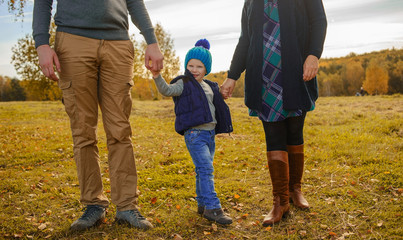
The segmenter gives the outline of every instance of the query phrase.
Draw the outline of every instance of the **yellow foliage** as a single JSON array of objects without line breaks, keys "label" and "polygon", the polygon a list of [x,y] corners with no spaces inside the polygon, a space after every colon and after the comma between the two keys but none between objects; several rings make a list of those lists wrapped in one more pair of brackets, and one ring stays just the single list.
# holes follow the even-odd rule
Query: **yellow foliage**
[{"label": "yellow foliage", "polygon": [[383,68],[380,66],[379,61],[373,60],[372,60],[369,65],[366,71],[366,78],[363,84],[363,88],[370,94],[386,94],[388,91],[388,87],[389,75],[387,71]]}]

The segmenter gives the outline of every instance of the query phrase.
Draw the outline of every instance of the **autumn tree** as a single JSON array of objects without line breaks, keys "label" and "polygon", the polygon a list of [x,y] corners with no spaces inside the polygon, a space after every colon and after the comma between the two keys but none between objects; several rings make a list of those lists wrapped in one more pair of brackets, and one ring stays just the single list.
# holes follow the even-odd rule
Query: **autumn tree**
[{"label": "autumn tree", "polygon": [[20,17],[24,15],[24,7],[26,6],[27,0],[0,0],[0,5],[6,3],[8,7],[8,11],[11,13],[15,14],[16,17]]},{"label": "autumn tree", "polygon": [[349,95],[353,95],[358,91],[359,91],[362,86],[365,77],[365,73],[363,68],[360,62],[358,61],[348,61],[345,66],[343,71],[344,89],[348,96]]},{"label": "autumn tree", "polygon": [[386,69],[379,63],[383,62],[378,59],[374,59],[372,60],[371,60],[366,70],[366,75],[365,80],[363,84],[363,88],[370,94],[386,94],[388,91],[388,87],[389,75]]},{"label": "autumn tree", "polygon": [[19,80],[14,78],[12,79],[5,77],[0,76],[0,101],[23,101],[27,98],[26,97],[24,89],[21,85]]},{"label": "autumn tree", "polygon": [[344,91],[344,87],[343,82],[341,75],[337,73],[333,73],[327,74],[321,71],[318,75],[319,93],[320,96],[339,96],[343,95]]},{"label": "autumn tree", "polygon": [[0,76],[0,101],[9,101],[9,100],[8,96],[11,89],[10,83],[10,79],[7,77]]},{"label": "autumn tree", "polygon": [[393,94],[396,93],[403,93],[403,60],[399,60],[392,64],[394,65],[392,66],[390,71],[389,88],[389,93]]},{"label": "autumn tree", "polygon": [[[23,38],[18,40],[17,44],[12,48],[13,55],[12,56],[12,63],[17,73],[21,78],[24,82],[24,86],[26,90],[27,94],[28,100],[56,100],[61,99],[61,92],[58,87],[56,82],[49,79],[43,74],[39,65],[38,55],[37,54],[33,38],[31,35],[27,35]],[[53,23],[50,29],[50,46],[54,46],[55,34],[55,26]]]}]

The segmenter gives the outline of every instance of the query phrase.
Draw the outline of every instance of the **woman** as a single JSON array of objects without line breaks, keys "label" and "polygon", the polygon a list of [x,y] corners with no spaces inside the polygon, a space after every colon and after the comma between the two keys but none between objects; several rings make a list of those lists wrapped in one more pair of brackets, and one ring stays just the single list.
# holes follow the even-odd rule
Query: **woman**
[{"label": "woman", "polygon": [[241,24],[241,35],[233,56],[228,76],[221,87],[221,92],[224,98],[230,97],[235,86],[236,81],[245,69],[245,103],[249,110],[251,116],[258,116],[262,123],[265,132],[269,170],[273,188],[273,208],[263,221],[263,226],[271,225],[280,221],[289,211],[289,202],[302,209],[308,209],[309,205],[301,191],[301,181],[303,173],[304,160],[303,145],[303,129],[306,112],[314,109],[318,93],[316,76],[326,34],[327,22],[322,0],[246,0],[243,8]]}]

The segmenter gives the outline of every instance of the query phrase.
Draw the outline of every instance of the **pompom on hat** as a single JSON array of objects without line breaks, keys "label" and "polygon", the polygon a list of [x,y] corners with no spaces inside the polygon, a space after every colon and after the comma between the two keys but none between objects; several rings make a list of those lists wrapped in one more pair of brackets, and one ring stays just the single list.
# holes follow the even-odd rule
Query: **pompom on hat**
[{"label": "pompom on hat", "polygon": [[212,58],[211,54],[209,50],[210,48],[210,44],[208,40],[206,39],[201,39],[196,42],[195,47],[194,47],[187,52],[185,59],[185,70],[187,67],[187,65],[190,59],[197,59],[201,61],[204,65],[206,69],[206,75],[210,74],[212,62]]}]

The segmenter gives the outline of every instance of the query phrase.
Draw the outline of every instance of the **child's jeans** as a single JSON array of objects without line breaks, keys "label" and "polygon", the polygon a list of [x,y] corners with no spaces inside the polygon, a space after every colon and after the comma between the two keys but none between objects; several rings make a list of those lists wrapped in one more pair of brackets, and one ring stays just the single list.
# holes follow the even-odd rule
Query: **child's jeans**
[{"label": "child's jeans", "polygon": [[187,148],[192,158],[193,162],[195,166],[196,178],[196,192],[197,196],[196,199],[199,206],[205,206],[205,209],[214,209],[221,208],[220,202],[214,189],[214,178],[213,174],[214,170],[213,166],[213,162],[215,150],[215,134],[214,130],[209,131],[207,130],[199,130],[191,129],[186,131],[184,135]]}]

